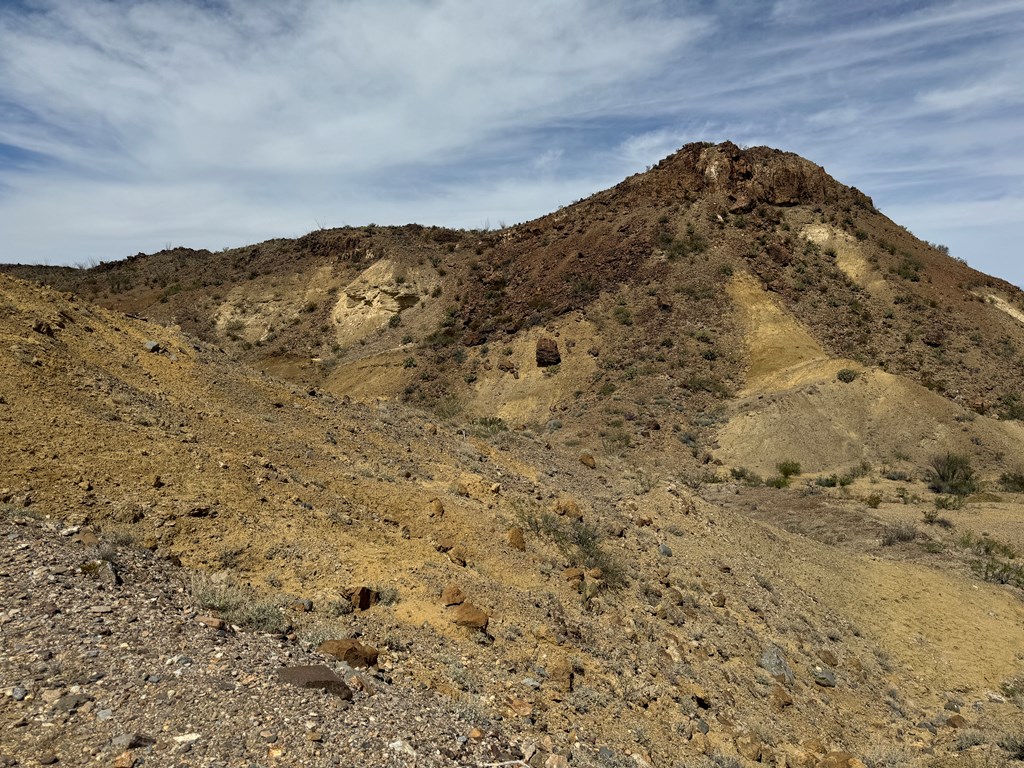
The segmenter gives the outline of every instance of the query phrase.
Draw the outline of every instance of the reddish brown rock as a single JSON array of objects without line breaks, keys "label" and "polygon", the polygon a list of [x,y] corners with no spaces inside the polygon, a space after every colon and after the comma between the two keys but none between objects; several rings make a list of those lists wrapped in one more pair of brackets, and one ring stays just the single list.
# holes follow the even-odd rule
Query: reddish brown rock
[{"label": "reddish brown rock", "polygon": [[364,644],[353,638],[327,640],[317,648],[320,652],[334,657],[347,663],[353,667],[370,667],[376,665],[379,653],[375,647]]},{"label": "reddish brown rock", "polygon": [[582,453],[579,457],[580,462],[585,466],[591,469],[596,469],[596,461],[592,454],[586,453]]},{"label": "reddish brown rock", "polygon": [[560,364],[561,358],[557,343],[554,339],[543,337],[537,340],[536,349],[536,362],[539,367],[547,367]]},{"label": "reddish brown rock", "polygon": [[849,753],[840,751],[833,751],[828,753],[817,763],[816,768],[853,768],[854,762],[856,760],[855,756]]},{"label": "reddish brown rock", "polygon": [[366,586],[352,588],[349,593],[349,598],[354,608],[361,611],[367,610],[378,602],[379,596],[378,591]]},{"label": "reddish brown rock", "polygon": [[453,615],[453,622],[457,625],[473,629],[485,630],[489,622],[489,617],[486,612],[469,602],[464,602],[455,609]]},{"label": "reddish brown rock", "polygon": [[776,684],[771,695],[771,702],[774,708],[778,711],[793,705],[793,699],[789,692],[780,685]]},{"label": "reddish brown rock", "polygon": [[828,649],[820,649],[817,653],[818,658],[826,665],[830,667],[834,667],[838,665],[838,660],[834,654]]},{"label": "reddish brown rock", "polygon": [[224,629],[226,625],[222,619],[215,617],[204,615],[196,616],[196,622],[212,629],[219,630]]},{"label": "reddish brown rock", "polygon": [[523,529],[519,527],[514,527],[508,531],[508,544],[514,549],[520,551],[525,551],[526,547],[525,541],[525,537]]},{"label": "reddish brown rock", "polygon": [[459,586],[455,584],[449,584],[442,592],[441,597],[442,603],[446,606],[451,606],[460,605],[465,602],[466,597]]}]

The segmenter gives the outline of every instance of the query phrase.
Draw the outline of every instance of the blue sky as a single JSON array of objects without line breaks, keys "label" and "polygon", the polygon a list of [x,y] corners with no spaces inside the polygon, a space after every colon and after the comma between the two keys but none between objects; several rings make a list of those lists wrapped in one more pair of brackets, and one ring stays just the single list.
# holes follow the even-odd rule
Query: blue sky
[{"label": "blue sky", "polygon": [[882,211],[923,238],[945,244],[973,266],[1024,285],[1024,0],[956,2],[757,0],[522,0],[503,4],[464,0],[164,0],[156,3],[91,0],[0,0],[0,260],[75,265],[178,245],[216,249],[332,226],[410,222],[472,227],[527,220],[613,184],[693,140],[731,140],[742,145],[765,144],[801,154],[870,195]]}]

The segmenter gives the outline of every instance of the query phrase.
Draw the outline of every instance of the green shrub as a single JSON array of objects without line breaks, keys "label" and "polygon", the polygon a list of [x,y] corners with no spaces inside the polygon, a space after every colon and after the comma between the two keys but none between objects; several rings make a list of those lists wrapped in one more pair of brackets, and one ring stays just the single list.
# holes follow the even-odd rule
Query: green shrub
[{"label": "green shrub", "polygon": [[604,550],[602,530],[595,524],[581,519],[568,519],[532,506],[517,511],[516,516],[522,526],[533,533],[550,539],[570,565],[586,569],[597,568],[602,572],[601,580],[607,587],[616,588],[625,584],[625,572],[615,555]]},{"label": "green shrub", "polygon": [[933,457],[928,475],[929,487],[937,493],[948,494],[967,495],[974,492],[978,489],[978,484],[969,460],[965,455],[950,453]]},{"label": "green shrub", "polygon": [[613,310],[613,315],[619,323],[625,326],[629,326],[633,325],[633,320],[628,308],[620,305]]},{"label": "green shrub", "polygon": [[1020,472],[1003,473],[999,479],[999,485],[1002,490],[1013,493],[1024,493],[1024,473]]},{"label": "green shrub", "polygon": [[764,482],[761,477],[752,471],[744,467],[738,467],[730,469],[730,473],[733,478],[751,487],[760,485]]},{"label": "green shrub", "polygon": [[782,474],[768,478],[764,484],[774,488],[780,489],[788,487],[790,483],[790,478]]},{"label": "green shrub", "polygon": [[869,508],[876,509],[879,507],[883,500],[883,497],[878,493],[873,493],[866,497],[865,502]]},{"label": "green shrub", "polygon": [[947,496],[938,496],[934,502],[937,510],[961,510],[964,506],[964,496],[960,495],[951,495]]},{"label": "green shrub", "polygon": [[828,476],[822,476],[815,479],[815,484],[820,487],[825,487],[829,488],[836,487],[839,483],[839,477],[835,474]]},{"label": "green shrub", "polygon": [[858,377],[859,373],[853,369],[843,368],[837,374],[837,379],[844,383],[851,383]]},{"label": "green shrub", "polygon": [[474,431],[481,436],[491,436],[508,430],[507,424],[502,418],[498,417],[489,416],[487,417],[481,417],[475,420],[474,425]]},{"label": "green shrub", "polygon": [[789,478],[801,474],[801,466],[799,462],[793,461],[783,461],[776,465],[777,470],[782,477]]}]

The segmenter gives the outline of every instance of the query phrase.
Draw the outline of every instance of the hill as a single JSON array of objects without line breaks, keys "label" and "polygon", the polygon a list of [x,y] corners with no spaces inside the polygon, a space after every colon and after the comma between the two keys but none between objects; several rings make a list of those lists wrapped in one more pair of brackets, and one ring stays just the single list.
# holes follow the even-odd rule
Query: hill
[{"label": "hill", "polygon": [[[918,240],[875,210],[870,199],[793,154],[723,145],[689,145],[647,172],[539,220],[490,233],[419,227],[335,229],[218,253],[177,249],[82,270],[6,266],[4,271],[51,287],[0,275],[0,438],[8,452],[0,492],[9,519],[36,516],[138,549],[249,595],[232,606],[194,588],[187,600],[248,632],[277,633],[311,655],[324,639],[355,636],[380,648],[380,675],[434,692],[513,758],[567,759],[571,765],[778,763],[793,765],[966,765],[1010,757],[1023,726],[1024,618],[1019,490],[1021,293]],[[969,484],[935,484],[947,453],[974,472]],[[9,697],[0,706],[5,725],[25,717],[26,705]],[[60,728],[97,728],[90,712]]]}]

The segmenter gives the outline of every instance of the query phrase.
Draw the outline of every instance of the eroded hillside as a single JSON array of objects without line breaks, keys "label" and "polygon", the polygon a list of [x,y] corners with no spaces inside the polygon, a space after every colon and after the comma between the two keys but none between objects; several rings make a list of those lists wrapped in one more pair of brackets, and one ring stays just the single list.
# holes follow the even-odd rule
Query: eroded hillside
[{"label": "eroded hillside", "polygon": [[[700,765],[701,758],[802,766],[967,765],[1009,758],[1023,725],[1024,574],[1019,567],[1023,432],[1018,392],[1024,329],[1021,293],[925,245],[876,211],[870,199],[793,154],[691,144],[649,171],[547,217],[492,233],[418,227],[333,229],[214,254],[180,249],[83,270],[4,268],[76,293],[0,278],[0,437],[8,458],[0,476],[0,498],[10,516],[33,514],[123,541],[259,594],[273,625],[313,651],[323,638],[355,635],[380,647],[382,671],[468,707],[484,732],[490,726],[528,751],[531,743],[580,765]],[[934,460],[950,453],[970,466],[970,482],[935,492]],[[0,716],[19,718],[16,702],[4,700]]]}]

